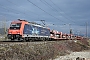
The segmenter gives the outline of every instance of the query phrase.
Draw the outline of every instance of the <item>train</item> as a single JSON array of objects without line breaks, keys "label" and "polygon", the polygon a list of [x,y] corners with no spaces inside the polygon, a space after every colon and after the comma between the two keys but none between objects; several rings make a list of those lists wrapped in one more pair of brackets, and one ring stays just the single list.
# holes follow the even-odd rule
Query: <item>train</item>
[{"label": "train", "polygon": [[19,20],[12,21],[8,30],[8,36],[7,34],[8,38],[8,39],[15,40],[15,39],[20,40],[26,41],[39,40],[50,40],[51,39],[50,36],[50,29],[49,28],[34,22],[29,22],[25,20],[23,20],[17,19]]},{"label": "train", "polygon": [[77,36],[73,34],[68,34],[60,32],[56,30],[51,30],[50,35],[50,37],[54,40],[83,40],[85,38],[81,36]]},{"label": "train", "polygon": [[8,39],[12,40],[12,41],[16,40],[21,41],[36,41],[41,40],[39,41],[44,41],[49,40],[47,41],[58,40],[73,40],[74,39],[81,40],[84,38],[80,36],[75,36],[72,34],[65,34],[67,33],[63,34],[63,33],[56,30],[52,30],[49,28],[43,25],[39,24],[35,22],[29,22],[25,20],[17,19],[19,20],[16,20],[12,21],[8,30],[8,34],[7,35]]}]

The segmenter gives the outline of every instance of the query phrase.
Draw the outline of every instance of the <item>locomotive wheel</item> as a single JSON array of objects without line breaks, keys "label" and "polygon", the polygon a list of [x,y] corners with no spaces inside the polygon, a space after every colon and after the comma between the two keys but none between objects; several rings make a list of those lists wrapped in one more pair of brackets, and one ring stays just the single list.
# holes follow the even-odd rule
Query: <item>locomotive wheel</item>
[{"label": "locomotive wheel", "polygon": [[24,37],[22,41],[25,42],[26,42],[25,38]]},{"label": "locomotive wheel", "polygon": [[42,38],[43,41],[45,41],[45,38]]},{"label": "locomotive wheel", "polygon": [[11,41],[15,40],[14,39],[13,35],[11,38]]},{"label": "locomotive wheel", "polygon": [[14,39],[11,39],[11,41],[14,41]]},{"label": "locomotive wheel", "polygon": [[32,42],[35,40],[31,39],[28,41]]}]

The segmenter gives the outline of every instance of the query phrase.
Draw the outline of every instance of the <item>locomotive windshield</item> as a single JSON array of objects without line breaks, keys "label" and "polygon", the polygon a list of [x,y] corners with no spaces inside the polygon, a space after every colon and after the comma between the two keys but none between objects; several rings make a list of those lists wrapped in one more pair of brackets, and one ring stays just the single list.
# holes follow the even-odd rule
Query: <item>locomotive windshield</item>
[{"label": "locomotive windshield", "polygon": [[12,24],[10,25],[10,29],[20,29],[21,25],[21,23],[15,23],[17,24]]}]

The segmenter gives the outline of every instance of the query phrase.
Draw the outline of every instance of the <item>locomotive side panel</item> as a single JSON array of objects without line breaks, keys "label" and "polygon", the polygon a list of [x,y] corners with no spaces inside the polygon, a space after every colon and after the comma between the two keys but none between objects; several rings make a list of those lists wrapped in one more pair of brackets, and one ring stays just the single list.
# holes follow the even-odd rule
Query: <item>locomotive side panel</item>
[{"label": "locomotive side panel", "polygon": [[49,37],[50,36],[50,32],[49,29],[45,28],[32,25],[28,24],[25,24],[23,32],[25,38],[26,37]]}]

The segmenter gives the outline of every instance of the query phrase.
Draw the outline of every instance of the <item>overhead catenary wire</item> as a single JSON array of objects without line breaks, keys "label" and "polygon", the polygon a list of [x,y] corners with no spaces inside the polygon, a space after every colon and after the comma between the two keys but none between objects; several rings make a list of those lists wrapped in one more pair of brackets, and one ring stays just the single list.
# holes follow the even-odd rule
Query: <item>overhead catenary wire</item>
[{"label": "overhead catenary wire", "polygon": [[60,8],[58,9],[64,12],[64,15],[65,13],[68,17],[69,18],[65,17],[70,20],[71,20],[71,22],[75,23],[75,20],[74,22],[72,18],[72,21],[70,16],[69,16],[58,6],[51,0],[50,0],[53,4],[54,5],[58,8]]},{"label": "overhead catenary wire", "polygon": [[[26,15],[28,14],[25,13],[20,11],[15,10],[16,11],[17,11],[16,14],[18,14],[22,13]],[[9,2],[17,6],[17,4],[16,4],[11,1],[7,0]],[[5,9],[5,6],[4,8],[5,10],[11,11],[12,9],[12,11],[15,9],[10,8],[11,10],[7,9]],[[55,18],[59,20],[61,19],[59,19],[54,16],[50,14],[48,14]],[[50,6],[54,9],[49,3],[45,2],[48,4],[50,5],[48,6]],[[60,20],[63,22],[65,21]],[[56,11],[58,12],[57,9]],[[6,8],[8,8],[7,6]],[[44,11],[45,11],[45,10],[44,9]]]},{"label": "overhead catenary wire", "polygon": [[[54,8],[52,5],[51,5],[45,0],[42,1],[42,0],[40,0],[40,1],[52,9],[56,12],[63,16],[63,14],[60,13],[57,9]],[[67,19],[70,20],[64,16]],[[45,2],[45,3],[44,2]],[[46,4],[45,3],[46,3]]]},{"label": "overhead catenary wire", "polygon": [[[40,9],[51,16],[59,20],[61,19],[57,18],[54,16],[50,14],[44,10],[40,8],[38,9]],[[18,14],[22,13],[28,15],[24,12],[18,11],[19,13],[16,12],[16,14]],[[17,6],[18,5],[8,0],[7,1]],[[11,8],[9,8],[12,10],[15,10]],[[60,20],[63,22],[65,21]],[[17,11],[16,9],[15,11]]]},{"label": "overhead catenary wire", "polygon": [[[50,6],[57,12],[65,18],[70,21],[74,23],[76,22],[72,21],[69,17],[67,17],[61,13],[51,5],[45,0],[44,1]],[[51,2],[56,6],[52,1]],[[61,11],[63,10],[59,8]],[[65,12],[64,13],[68,16]]]},{"label": "overhead catenary wire", "polygon": [[[46,2],[44,3],[46,5],[47,4],[47,6],[51,7],[55,11],[59,13],[57,9],[55,9],[52,5],[49,4],[47,1],[43,0],[44,2]],[[42,2],[42,0],[40,0]],[[45,3],[46,3],[46,4]]]},{"label": "overhead catenary wire", "polygon": [[[44,1],[52,8],[54,9],[52,10],[54,10],[58,12],[58,11],[51,6],[48,2]],[[17,12],[15,13],[17,14],[24,13],[22,14],[28,15],[24,12],[19,11],[19,13]],[[15,5],[18,5],[16,4],[11,1],[7,0],[9,2]],[[52,15],[53,17],[59,20],[61,19],[55,17],[55,16]],[[65,21],[60,20],[63,22]],[[13,10],[15,9],[10,9]],[[14,10],[16,11],[18,10]],[[51,15],[50,13],[49,15]],[[44,9],[44,11],[45,11],[45,10]]]},{"label": "overhead catenary wire", "polygon": [[[38,20],[36,20],[37,21],[39,20],[40,21],[40,14],[38,14],[34,12],[29,10],[29,9],[25,11],[28,11],[30,13],[34,14],[34,15],[37,15],[38,18],[37,18]],[[10,3],[16,6],[19,6],[14,2],[10,0],[5,0],[8,1]],[[42,16],[43,17],[43,16]],[[35,20],[34,21],[35,21]]]},{"label": "overhead catenary wire", "polygon": [[27,0],[27,1],[35,6],[41,10],[54,18],[63,22],[64,22],[64,21],[57,18],[51,14],[47,12],[35,4],[29,0]]},{"label": "overhead catenary wire", "polygon": [[45,0],[41,1],[43,0],[40,0],[41,2],[49,7],[53,10],[55,10],[50,6],[46,4],[48,3],[43,2]]},{"label": "overhead catenary wire", "polygon": [[70,19],[66,17],[62,14],[56,9],[45,0],[40,0],[42,3],[49,7],[53,10],[58,13],[64,17],[68,20],[70,20]]}]

